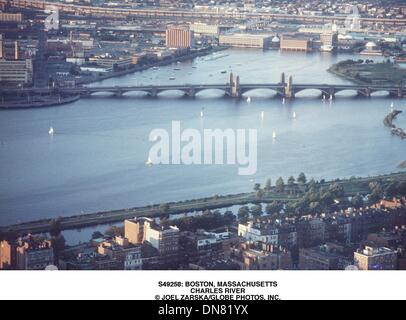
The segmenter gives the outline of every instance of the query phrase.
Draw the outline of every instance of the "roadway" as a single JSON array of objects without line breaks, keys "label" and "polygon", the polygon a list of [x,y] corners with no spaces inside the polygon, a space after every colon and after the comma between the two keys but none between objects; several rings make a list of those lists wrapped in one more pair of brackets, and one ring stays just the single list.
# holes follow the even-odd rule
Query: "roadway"
[{"label": "roadway", "polygon": [[[255,193],[244,193],[235,195],[219,196],[175,203],[170,203],[170,209],[168,213],[163,213],[160,209],[160,205],[155,205],[128,209],[79,215],[68,217],[63,217],[59,219],[62,230],[77,229],[96,225],[120,222],[132,218],[139,216],[152,217],[159,217],[163,215],[185,213],[197,211],[211,210],[231,207],[237,205],[245,205],[258,202],[267,203],[274,201],[296,201],[296,198],[282,194],[272,193],[260,199],[258,199]],[[343,186],[346,192],[346,196],[353,196],[359,193],[366,194],[370,192],[368,186],[370,182],[377,181],[387,182],[392,181],[406,181],[406,172],[400,172],[381,176],[360,178],[347,180],[343,180],[336,182]],[[50,232],[52,219],[41,220],[6,226],[0,226],[0,234],[10,232],[20,234]],[[326,182],[321,186],[328,186],[333,182]]]},{"label": "roadway", "polygon": [[[347,20],[348,16],[323,16],[301,15],[266,13],[242,12],[215,12],[211,11],[207,12],[202,12],[191,10],[146,9],[111,8],[91,6],[84,6],[51,2],[39,0],[10,0],[10,4],[15,8],[43,10],[48,6],[53,6],[58,8],[61,13],[77,15],[78,16],[103,17],[118,18],[134,18],[161,19],[161,18],[198,20],[209,19],[220,21],[225,19],[242,21],[251,20],[258,20],[293,21],[301,23],[343,23]],[[362,24],[374,25],[379,24],[397,26],[402,26],[406,25],[406,19],[362,18],[361,16],[360,20]],[[0,3],[4,3],[8,0],[0,0]]]}]

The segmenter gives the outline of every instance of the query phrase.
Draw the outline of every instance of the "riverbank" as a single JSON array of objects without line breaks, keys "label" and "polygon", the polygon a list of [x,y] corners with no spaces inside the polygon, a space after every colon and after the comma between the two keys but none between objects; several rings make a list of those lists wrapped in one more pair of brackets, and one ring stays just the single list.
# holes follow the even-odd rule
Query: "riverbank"
[{"label": "riverbank", "polygon": [[[121,222],[127,219],[141,216],[150,218],[166,216],[185,213],[228,208],[237,205],[242,205],[262,203],[270,203],[274,201],[278,201],[289,202],[296,201],[300,198],[284,193],[277,193],[275,189],[259,198],[257,193],[252,192],[233,195],[219,196],[215,196],[207,198],[176,202],[164,204],[158,204],[145,207],[141,207],[89,214],[85,214],[68,217],[63,217],[58,219],[61,230],[66,230],[79,229],[92,226]],[[359,194],[365,195],[370,193],[369,183],[379,181],[382,183],[387,183],[395,181],[406,182],[406,172],[371,177],[361,178],[354,178],[343,180],[338,180],[320,183],[328,189],[331,184],[336,184],[340,185],[344,188],[345,196],[350,197]],[[53,219],[46,219],[13,225],[0,227],[0,235],[12,233],[17,234],[25,234],[30,233],[34,234],[48,232],[51,230],[55,220]]]},{"label": "riverbank", "polygon": [[[389,115],[385,117],[384,122],[385,126],[390,128],[392,134],[401,138],[402,139],[406,139],[406,135],[405,131],[401,128],[399,128],[393,123],[396,119],[398,115],[402,113],[404,111],[397,110],[393,110]],[[406,161],[403,161],[398,167],[402,169],[406,169]]]},{"label": "riverbank", "polygon": [[161,67],[173,64],[174,63],[187,61],[195,59],[199,57],[206,56],[214,53],[223,51],[228,49],[228,47],[212,47],[212,48],[204,50],[199,51],[194,53],[182,56],[175,57],[154,63],[149,64],[132,68],[127,70],[117,72],[113,72],[108,74],[102,75],[95,75],[95,76],[83,79],[78,79],[76,82],[77,85],[86,85],[106,80],[140,72],[156,67]]},{"label": "riverbank", "polygon": [[370,63],[363,60],[356,61],[354,60],[345,60],[331,66],[328,70],[328,72],[358,84],[365,85],[377,84],[394,85],[402,85],[403,81],[406,80],[406,69],[401,68],[397,65],[389,62],[383,63]]},{"label": "riverbank", "polygon": [[80,96],[62,97],[64,98],[53,96],[51,97],[44,98],[41,100],[33,101],[19,100],[9,101],[5,101],[0,104],[0,109],[22,109],[37,108],[41,108],[59,106],[72,103],[78,101],[80,98]]},{"label": "riverbank", "polygon": [[[87,77],[76,81],[76,85],[87,85],[114,78],[116,78],[143,71],[156,67],[160,67],[170,65],[174,63],[192,60],[199,57],[205,56],[228,49],[227,47],[216,47],[205,50],[202,50],[188,55],[176,57],[162,61],[122,71],[109,73],[109,74]],[[65,97],[61,98],[58,96],[51,96],[47,97],[33,97],[29,102],[25,99],[17,100],[4,100],[0,105],[0,109],[18,109],[41,108],[59,106],[71,103],[78,101],[81,97],[77,96]]]}]

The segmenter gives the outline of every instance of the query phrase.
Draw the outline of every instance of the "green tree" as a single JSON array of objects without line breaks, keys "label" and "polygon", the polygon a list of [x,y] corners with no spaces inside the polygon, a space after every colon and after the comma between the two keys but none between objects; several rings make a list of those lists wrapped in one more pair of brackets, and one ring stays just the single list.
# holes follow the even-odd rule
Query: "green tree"
[{"label": "green tree", "polygon": [[268,193],[269,192],[271,191],[272,185],[271,179],[267,179],[265,187],[265,189]]},{"label": "green tree", "polygon": [[279,192],[284,192],[285,188],[285,184],[283,179],[281,176],[276,182],[276,191]]},{"label": "green tree", "polygon": [[161,204],[159,208],[160,212],[164,214],[168,214],[170,209],[170,208],[169,204]]},{"label": "green tree", "polygon": [[259,189],[256,193],[256,197],[259,199],[262,199],[264,196],[264,191],[260,189],[260,191]]},{"label": "green tree", "polygon": [[263,210],[261,205],[254,205],[250,210],[253,216],[253,217],[257,218],[261,216],[263,214]]},{"label": "green tree", "polygon": [[360,208],[364,206],[364,202],[363,197],[359,194],[358,194],[352,198],[351,203],[355,208]]},{"label": "green tree", "polygon": [[241,223],[246,223],[248,221],[250,214],[249,208],[246,206],[244,206],[240,208],[238,212],[238,218]]},{"label": "green tree", "polygon": [[256,191],[256,192],[260,190],[261,189],[261,185],[258,183],[257,182],[254,186],[254,191]]},{"label": "green tree", "polygon": [[300,175],[299,175],[297,180],[299,184],[304,185],[307,183],[307,178],[305,174],[304,173],[300,173]]},{"label": "green tree", "polygon": [[106,230],[105,234],[110,237],[113,238],[117,236],[124,236],[124,227],[111,226]]},{"label": "green tree", "polygon": [[50,235],[53,237],[58,237],[60,234],[62,230],[61,222],[61,218],[59,218],[51,220],[50,225]]},{"label": "green tree", "polygon": [[295,181],[296,181],[294,177],[292,176],[290,177],[289,177],[288,181],[288,185],[289,187],[293,187],[295,185]]}]

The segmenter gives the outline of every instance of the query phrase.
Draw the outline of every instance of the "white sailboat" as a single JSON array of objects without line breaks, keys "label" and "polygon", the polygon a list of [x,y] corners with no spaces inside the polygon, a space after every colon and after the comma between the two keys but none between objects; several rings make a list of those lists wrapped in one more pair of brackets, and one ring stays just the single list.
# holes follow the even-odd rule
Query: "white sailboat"
[{"label": "white sailboat", "polygon": [[148,166],[152,166],[153,164],[153,162],[150,156],[146,162],[147,167]]},{"label": "white sailboat", "polygon": [[286,99],[284,98],[283,97],[282,103],[285,104],[286,103]]},{"label": "white sailboat", "polygon": [[251,97],[248,97],[247,99],[247,103],[250,104],[252,100]]},{"label": "white sailboat", "polygon": [[54,134],[54,128],[51,126],[49,129],[48,134],[51,136],[55,135]]},{"label": "white sailboat", "polygon": [[330,95],[330,101],[333,101],[333,95]]},{"label": "white sailboat", "polygon": [[296,119],[297,117],[297,116],[296,112],[293,112],[293,119]]},{"label": "white sailboat", "polygon": [[263,121],[265,117],[265,113],[263,110],[261,113],[261,118]]},{"label": "white sailboat", "polygon": [[202,110],[200,114],[200,116],[203,120],[204,116],[204,111]]},{"label": "white sailboat", "polygon": [[395,106],[393,102],[391,104],[391,112],[394,112],[395,108]]},{"label": "white sailboat", "polygon": [[277,134],[275,130],[273,132],[273,139],[275,140],[277,138]]}]

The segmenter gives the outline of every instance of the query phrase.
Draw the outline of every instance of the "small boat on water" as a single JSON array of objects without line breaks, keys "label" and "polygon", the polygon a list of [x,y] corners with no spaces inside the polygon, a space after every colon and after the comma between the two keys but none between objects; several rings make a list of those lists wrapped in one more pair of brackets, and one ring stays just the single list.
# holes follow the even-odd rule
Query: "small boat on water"
[{"label": "small boat on water", "polygon": [[177,79],[174,77],[171,77],[168,79],[172,81]]},{"label": "small boat on water", "polygon": [[286,103],[286,99],[284,97],[282,100],[283,105],[284,104]]},{"label": "small boat on water", "polygon": [[277,138],[277,134],[275,130],[273,132],[273,139],[275,140]]},{"label": "small boat on water", "polygon": [[228,71],[224,70],[220,72],[223,74],[226,74],[227,72]]},{"label": "small boat on water", "polygon": [[247,99],[247,103],[250,104],[252,100],[251,97],[248,97]]},{"label": "small boat on water", "polygon": [[204,116],[204,109],[202,109],[200,115],[200,116],[203,120]]},{"label": "small boat on water", "polygon": [[147,161],[146,160],[146,165],[149,166],[153,166],[153,162],[151,158],[149,157]]},{"label": "small boat on water", "polygon": [[296,119],[297,117],[297,116],[296,112],[293,112],[293,119]]},{"label": "small boat on water", "polygon": [[265,113],[263,110],[261,113],[261,118],[263,121],[265,117]]},{"label": "small boat on water", "polygon": [[51,126],[49,129],[48,133],[50,136],[54,135],[54,128]]}]

